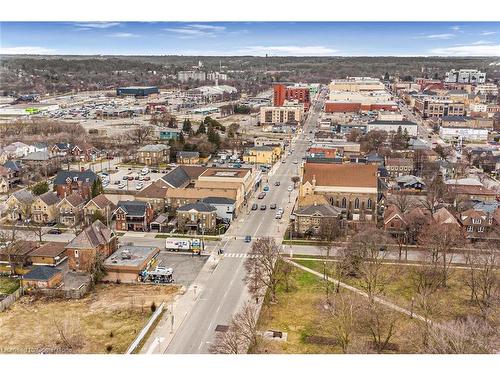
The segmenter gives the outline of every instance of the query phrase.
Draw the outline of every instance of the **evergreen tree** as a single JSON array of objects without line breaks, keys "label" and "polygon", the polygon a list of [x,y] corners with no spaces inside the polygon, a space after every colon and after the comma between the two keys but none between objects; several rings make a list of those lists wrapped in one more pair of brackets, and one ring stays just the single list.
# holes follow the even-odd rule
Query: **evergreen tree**
[{"label": "evergreen tree", "polygon": [[206,132],[206,128],[204,122],[201,122],[196,133],[197,135],[201,134],[205,134]]},{"label": "evergreen tree", "polygon": [[32,193],[37,196],[38,196],[45,193],[49,191],[49,186],[47,182],[45,181],[38,183],[31,188]]},{"label": "evergreen tree", "polygon": [[91,190],[92,198],[104,193],[104,191],[101,180],[98,178],[93,182]]},{"label": "evergreen tree", "polygon": [[185,143],[185,139],[183,133],[181,133],[183,132],[179,133],[179,143],[183,144]]},{"label": "evergreen tree", "polygon": [[209,124],[207,133],[208,141],[216,146],[217,150],[219,147],[221,142],[220,137],[218,133],[213,127],[213,126],[210,125]]},{"label": "evergreen tree", "polygon": [[190,134],[192,131],[192,127],[191,123],[189,119],[185,119],[183,123],[183,129],[182,129],[186,134]]}]

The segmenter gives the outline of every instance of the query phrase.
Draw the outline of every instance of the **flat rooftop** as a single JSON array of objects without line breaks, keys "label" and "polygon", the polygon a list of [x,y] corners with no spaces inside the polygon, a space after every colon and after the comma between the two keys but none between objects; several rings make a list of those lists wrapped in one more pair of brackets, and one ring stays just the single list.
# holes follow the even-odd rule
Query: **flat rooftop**
[{"label": "flat rooftop", "polygon": [[243,178],[252,170],[248,168],[209,168],[201,174],[200,177],[207,177],[236,178]]},{"label": "flat rooftop", "polygon": [[136,246],[126,245],[118,248],[118,250],[110,256],[104,261],[104,266],[109,267],[137,268],[142,266],[146,262],[158,253],[161,250],[157,247],[149,246]]}]

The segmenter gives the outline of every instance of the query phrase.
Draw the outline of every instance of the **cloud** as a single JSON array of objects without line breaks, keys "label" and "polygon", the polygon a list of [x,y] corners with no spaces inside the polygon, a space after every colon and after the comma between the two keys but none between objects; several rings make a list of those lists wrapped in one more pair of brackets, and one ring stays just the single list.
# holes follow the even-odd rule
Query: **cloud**
[{"label": "cloud", "polygon": [[500,44],[483,44],[479,45],[475,44],[467,45],[449,47],[435,48],[430,50],[430,53],[434,55],[447,56],[500,56]]},{"label": "cloud", "polygon": [[118,32],[116,33],[112,33],[108,35],[115,38],[134,38],[139,36],[140,35],[136,34],[125,32]]},{"label": "cloud", "polygon": [[491,41],[483,40],[479,40],[470,44],[475,45],[479,45],[490,44],[494,43]]},{"label": "cloud", "polygon": [[225,31],[226,29],[226,27],[222,26],[211,25],[203,24],[189,24],[191,25],[187,25],[187,27],[196,29],[207,30],[216,32]]},{"label": "cloud", "polygon": [[203,24],[190,24],[185,26],[179,27],[165,28],[162,30],[172,33],[178,34],[179,38],[183,38],[185,39],[189,38],[206,37],[213,37],[217,35],[215,34],[221,33],[226,31],[226,27],[222,26],[211,25]]},{"label": "cloud", "polygon": [[79,29],[80,30],[101,29],[107,29],[113,27],[118,26],[121,24],[118,22],[94,22],[92,23],[79,23],[75,24]]},{"label": "cloud", "polygon": [[338,50],[323,46],[249,46],[236,51],[243,54],[254,55],[263,55],[268,54],[282,56],[329,56],[334,54],[338,52]]},{"label": "cloud", "polygon": [[54,49],[36,46],[18,46],[14,47],[0,47],[0,54],[5,54],[9,55],[13,54],[18,55],[16,54],[37,55],[48,55],[57,53]]},{"label": "cloud", "polygon": [[490,31],[486,31],[479,34],[482,36],[484,36],[493,35],[497,33],[498,32]]},{"label": "cloud", "polygon": [[454,37],[456,35],[448,33],[444,33],[442,34],[433,34],[424,36],[424,38],[431,39],[439,39],[441,40],[446,39],[450,39]]}]

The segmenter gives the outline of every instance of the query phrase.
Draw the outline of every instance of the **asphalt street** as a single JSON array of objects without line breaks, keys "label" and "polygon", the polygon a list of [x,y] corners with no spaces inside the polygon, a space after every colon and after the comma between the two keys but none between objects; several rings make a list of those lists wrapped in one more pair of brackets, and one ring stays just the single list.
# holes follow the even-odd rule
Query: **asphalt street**
[{"label": "asphalt street", "polygon": [[[164,353],[208,353],[210,345],[213,341],[217,325],[227,325],[249,296],[244,280],[245,274],[244,263],[245,259],[244,255],[248,253],[251,247],[251,243],[245,243],[242,238],[247,235],[252,236],[252,241],[257,238],[271,236],[281,240],[283,236],[294,201],[297,195],[297,189],[293,190],[289,197],[288,187],[293,185],[290,177],[298,175],[298,171],[309,142],[306,139],[310,129],[316,125],[318,116],[323,104],[319,101],[313,105],[304,126],[303,132],[297,136],[291,147],[292,154],[286,156],[285,163],[280,164],[273,175],[268,177],[269,191],[264,199],[251,201],[249,205],[255,202],[259,204],[266,204],[266,210],[257,210],[242,214],[236,220],[221,246],[225,253],[232,254],[241,254],[241,257],[235,256],[228,256],[222,257],[214,271],[204,285],[200,286],[200,292],[193,307],[177,331],[167,347]],[[269,206],[273,203],[285,210],[282,220],[275,219],[275,210],[270,210]],[[166,336],[167,332],[154,332],[153,335]],[[280,186],[275,186],[276,181],[280,181]]]}]

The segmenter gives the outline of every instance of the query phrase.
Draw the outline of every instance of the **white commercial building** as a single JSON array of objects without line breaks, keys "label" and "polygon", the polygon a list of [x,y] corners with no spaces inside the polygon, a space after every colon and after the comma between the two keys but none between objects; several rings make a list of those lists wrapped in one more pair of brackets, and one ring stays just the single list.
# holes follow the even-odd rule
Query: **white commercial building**
[{"label": "white commercial building", "polygon": [[475,69],[463,69],[457,70],[453,69],[445,73],[445,83],[469,83],[482,84],[486,82],[486,73],[480,71]]},{"label": "white commercial building", "polygon": [[400,127],[403,134],[406,130],[409,136],[417,136],[418,132],[418,125],[415,123],[410,121],[404,120],[399,121],[395,120],[394,121],[388,120],[376,120],[367,124],[367,132],[374,130],[383,130],[389,133],[393,132],[397,132]]},{"label": "white commercial building", "polygon": [[440,127],[439,135],[442,139],[451,140],[459,140],[486,141],[488,138],[488,129],[482,129],[463,127]]},{"label": "white commercial building", "polygon": [[204,71],[196,70],[192,70],[188,71],[179,71],[178,74],[178,80],[182,82],[195,81],[206,81],[206,74]]}]

